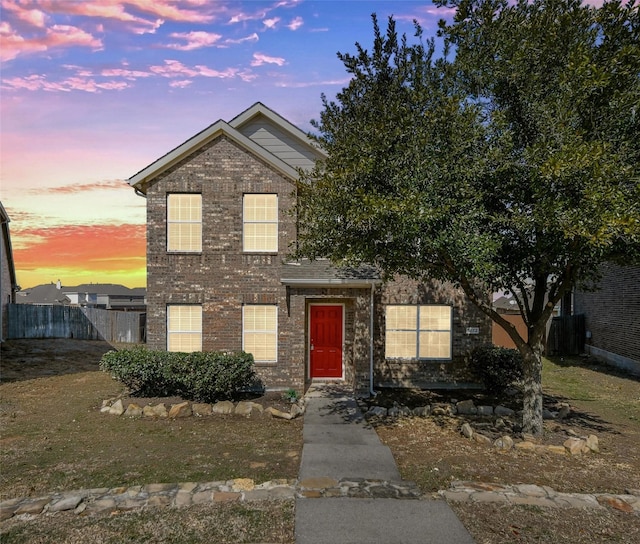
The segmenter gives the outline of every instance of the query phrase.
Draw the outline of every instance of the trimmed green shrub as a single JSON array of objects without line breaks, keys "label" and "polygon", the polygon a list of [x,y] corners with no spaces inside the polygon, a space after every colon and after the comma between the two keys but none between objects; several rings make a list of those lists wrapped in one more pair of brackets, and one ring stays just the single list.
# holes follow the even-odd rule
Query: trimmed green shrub
[{"label": "trimmed green shrub", "polygon": [[253,355],[243,352],[201,352],[185,353],[148,350],[142,346],[118,351],[111,351],[103,355],[99,367],[124,384],[134,395],[145,396],[180,396],[187,399],[205,402],[211,402],[232,397],[239,392],[262,387],[255,373]]},{"label": "trimmed green shrub", "polygon": [[480,378],[488,392],[492,394],[500,395],[512,384],[522,379],[523,375],[523,362],[521,354],[518,350],[499,347],[491,345],[485,345],[474,349],[471,354],[470,368]]}]

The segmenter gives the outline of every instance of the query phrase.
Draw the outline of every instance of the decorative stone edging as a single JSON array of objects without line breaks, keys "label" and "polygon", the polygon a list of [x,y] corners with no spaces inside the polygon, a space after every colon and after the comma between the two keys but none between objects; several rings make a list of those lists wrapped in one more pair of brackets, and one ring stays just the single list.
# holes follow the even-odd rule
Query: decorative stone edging
[{"label": "decorative stone edging", "polygon": [[[515,420],[521,420],[522,414],[504,406],[476,406],[472,400],[467,400],[421,406],[411,409],[407,406],[395,405],[388,409],[380,406],[361,404],[366,421],[390,419],[394,420],[403,417],[440,417],[457,418],[462,420],[459,430],[463,436],[478,443],[504,451],[515,449],[535,453],[547,453],[576,456],[599,452],[599,438],[595,435],[579,436],[573,431],[566,431],[569,435],[562,445],[547,445],[538,443],[538,439],[530,434],[513,430],[519,426]],[[545,409],[543,420],[565,419],[571,414],[571,406],[566,403],[561,403],[559,411],[555,412]],[[494,434],[493,438],[481,429],[490,428],[489,434]]]},{"label": "decorative stone edging", "polygon": [[331,478],[322,477],[305,479],[301,481],[281,479],[257,484],[251,479],[238,479],[222,482],[162,484],[152,484],[141,486],[88,489],[45,495],[35,498],[12,499],[0,502],[0,521],[21,515],[30,516],[67,511],[83,515],[161,506],[181,507],[206,503],[237,502],[251,502],[263,500],[329,497],[419,499],[422,493],[413,482],[390,482],[378,480],[352,479],[335,480]]},{"label": "decorative stone edging", "polygon": [[608,507],[628,513],[640,514],[640,490],[632,489],[627,489],[625,495],[617,495],[604,493],[588,494],[558,492],[550,487],[527,484],[513,485],[505,485],[475,482],[457,481],[452,483],[450,489],[439,491],[439,494],[447,500],[459,502],[492,503],[498,503],[514,505],[528,505],[557,508],[588,508],[601,509]]},{"label": "decorative stone edging", "polygon": [[103,400],[100,412],[107,414],[132,418],[165,418],[174,419],[194,416],[199,417],[218,415],[228,415],[233,414],[245,417],[259,416],[266,414],[276,418],[289,420],[294,419],[303,414],[305,410],[305,405],[302,399],[292,403],[289,412],[282,411],[272,406],[265,408],[260,404],[249,401],[241,401],[236,403],[229,401],[220,401],[213,404],[184,401],[176,404],[170,404],[168,408],[166,403],[141,406],[135,403],[128,403],[126,409],[121,398]]},{"label": "decorative stone edging", "polygon": [[163,506],[187,506],[206,503],[235,502],[249,502],[267,499],[290,499],[295,497],[295,480],[273,480],[257,485],[250,479],[233,479],[235,480],[204,483],[151,484],[140,486],[90,489],[56,493],[35,498],[13,499],[0,502],[0,521],[22,514],[34,515],[67,511],[72,511],[76,514],[91,514]]},{"label": "decorative stone edging", "polygon": [[[44,495],[36,498],[11,499],[0,502],[0,522],[18,516],[26,521],[40,514],[54,514],[60,512],[72,512],[78,515],[87,515],[156,507],[185,507],[198,504],[234,502],[247,503],[264,500],[292,500],[296,498],[388,498],[417,500],[426,498],[412,481],[390,482],[381,480],[349,479],[338,480],[326,477],[315,477],[299,481],[282,479],[256,484],[250,479],[236,479],[223,482],[160,484],[126,487],[89,489]],[[436,495],[450,501],[466,501],[478,503],[497,503],[559,508],[613,508],[622,512],[640,514],[640,490],[628,489],[624,495],[563,493],[558,492],[549,487],[526,484],[506,485],[459,481],[451,483],[451,489],[439,491]]]}]

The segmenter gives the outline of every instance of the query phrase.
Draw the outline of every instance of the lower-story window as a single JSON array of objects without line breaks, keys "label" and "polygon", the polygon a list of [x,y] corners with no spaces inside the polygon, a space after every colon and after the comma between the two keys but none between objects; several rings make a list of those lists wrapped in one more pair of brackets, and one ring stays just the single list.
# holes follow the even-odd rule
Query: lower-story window
[{"label": "lower-story window", "polygon": [[245,305],[243,308],[243,351],[253,354],[254,360],[258,362],[277,362],[277,305]]},{"label": "lower-story window", "polygon": [[187,352],[202,351],[202,307],[198,305],[167,305],[167,351]]},{"label": "lower-story window", "polygon": [[386,307],[385,357],[392,358],[447,359],[451,359],[451,351],[452,307],[444,305],[391,305]]}]

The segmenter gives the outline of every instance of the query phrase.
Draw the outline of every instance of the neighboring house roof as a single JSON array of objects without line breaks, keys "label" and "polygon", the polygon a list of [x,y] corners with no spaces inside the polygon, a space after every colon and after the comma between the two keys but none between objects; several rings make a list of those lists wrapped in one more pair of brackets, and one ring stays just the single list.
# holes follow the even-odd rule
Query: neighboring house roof
[{"label": "neighboring house roof", "polygon": [[17,293],[16,298],[16,302],[20,304],[69,304],[70,300],[54,282],[50,284],[39,285],[32,288],[25,289]]},{"label": "neighboring house roof", "polygon": [[319,286],[333,286],[340,285],[352,287],[367,287],[381,282],[380,272],[375,267],[368,265],[363,265],[356,267],[336,267],[328,259],[320,259],[312,261],[304,259],[299,261],[284,263],[281,275],[281,283],[294,287]]},{"label": "neighboring house roof", "polygon": [[286,137],[279,142],[285,146],[290,145],[297,153],[302,151],[308,155],[315,155],[316,159],[324,156],[323,152],[313,144],[306,134],[269,108],[258,102],[228,123],[223,120],[219,120],[158,159],[131,177],[128,181],[136,190],[144,194],[149,184],[158,176],[218,137],[225,135],[236,143],[266,162],[282,174],[291,179],[297,179],[297,164],[289,160],[286,153],[281,152],[261,137],[261,125],[256,123],[256,118],[261,118],[278,132]]},{"label": "neighboring house roof", "polygon": [[10,219],[6,211],[1,202],[0,203],[0,219],[2,234],[2,239],[1,243],[3,244],[1,254],[6,254],[6,260],[8,264],[11,287],[10,289],[12,292],[18,289],[14,263],[9,228]]},{"label": "neighboring house roof", "polygon": [[501,296],[493,302],[493,309],[500,313],[501,312],[508,312],[521,313],[519,308],[516,300],[511,297]]},{"label": "neighboring house roof", "polygon": [[120,284],[96,284],[83,284],[73,287],[62,287],[62,291],[65,293],[94,293],[99,295],[120,296],[145,296],[147,291],[143,288],[129,288]]},{"label": "neighboring house roof", "polygon": [[146,289],[142,288],[136,288],[132,289],[122,285],[116,284],[85,284],[67,287],[54,283],[37,286],[21,291],[17,294],[16,302],[26,304],[68,304],[72,301],[66,294],[88,293],[113,297],[144,297],[146,294]]}]

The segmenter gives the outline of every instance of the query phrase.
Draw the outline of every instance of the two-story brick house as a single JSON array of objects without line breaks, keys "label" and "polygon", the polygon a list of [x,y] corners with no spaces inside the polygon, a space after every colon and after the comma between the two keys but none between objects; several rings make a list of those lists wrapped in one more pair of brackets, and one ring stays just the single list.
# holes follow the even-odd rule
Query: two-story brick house
[{"label": "two-story brick house", "polygon": [[290,262],[288,255],[296,239],[296,219],[290,212],[295,202],[295,182],[299,168],[308,169],[324,155],[301,130],[259,102],[230,121],[218,121],[128,179],[131,186],[147,199],[147,334],[149,349],[186,350],[244,350],[253,353],[257,369],[268,389],[302,388],[313,379],[340,379],[352,385],[363,394],[375,385],[417,385],[425,387],[464,387],[473,382],[466,365],[471,348],[491,340],[491,322],[469,302],[460,290],[435,281],[427,285],[404,279],[383,284],[374,268],[336,269],[327,260]]}]

